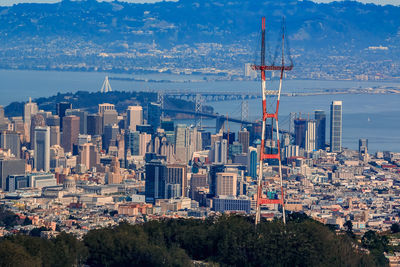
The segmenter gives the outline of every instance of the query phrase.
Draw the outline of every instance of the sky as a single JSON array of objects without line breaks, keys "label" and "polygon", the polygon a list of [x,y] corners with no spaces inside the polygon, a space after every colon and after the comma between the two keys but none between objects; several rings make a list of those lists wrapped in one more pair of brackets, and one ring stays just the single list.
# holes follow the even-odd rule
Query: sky
[{"label": "sky", "polygon": [[[62,0],[0,0],[0,6],[7,6],[19,3],[52,3],[59,2]],[[357,1],[365,3],[373,3],[383,5],[387,4],[398,5],[400,6],[400,0],[357,0]],[[120,1],[139,3],[148,2],[146,3],[156,2],[160,0],[122,0]],[[328,2],[332,2],[332,0],[314,0],[312,1],[319,2],[324,2],[324,3]]]}]

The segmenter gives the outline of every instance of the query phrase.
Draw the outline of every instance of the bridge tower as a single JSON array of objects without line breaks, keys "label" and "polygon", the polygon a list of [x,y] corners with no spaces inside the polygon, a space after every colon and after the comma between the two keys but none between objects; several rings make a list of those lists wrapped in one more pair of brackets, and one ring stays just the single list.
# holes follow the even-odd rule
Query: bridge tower
[{"label": "bridge tower", "polygon": [[164,119],[164,105],[165,95],[163,91],[158,91],[157,94],[157,101],[161,106],[162,111],[161,112],[161,119]]},{"label": "bridge tower", "polygon": [[100,91],[102,92],[100,93],[104,93],[111,92],[112,90],[111,86],[109,82],[108,76],[105,76],[105,79],[103,83]]},{"label": "bridge tower", "polygon": [[203,98],[201,94],[196,94],[195,99],[195,113],[197,113],[196,116],[196,121],[195,126],[199,129],[203,128],[202,127],[202,116],[199,116],[198,113],[202,113],[203,109]]},{"label": "bridge tower", "polygon": [[[262,128],[261,147],[259,161],[259,170],[257,182],[256,207],[256,213],[255,224],[257,225],[260,221],[261,211],[260,206],[264,204],[280,204],[282,207],[282,211],[283,223],[286,224],[285,211],[284,188],[283,190],[282,172],[281,153],[279,135],[278,115],[279,109],[279,105],[282,87],[282,82],[284,75],[284,71],[290,71],[293,67],[293,63],[289,66],[285,66],[284,56],[285,38],[284,22],[282,25],[282,38],[281,65],[275,65],[274,63],[267,65],[265,61],[265,17],[262,18],[261,45],[261,65],[252,65],[252,69],[261,72],[262,107]],[[269,199],[268,197],[264,197],[262,182],[263,182],[263,169],[265,160],[269,160],[274,159],[278,161],[278,172],[280,183],[281,199]],[[266,129],[266,123],[267,119],[271,119],[271,126],[269,130],[273,130],[275,121],[276,133],[275,137],[277,146],[276,154],[272,149],[266,151],[265,143]],[[267,89],[266,82],[266,78],[265,71],[280,71],[280,79],[278,89]],[[272,139],[274,139],[274,135],[272,131]]]},{"label": "bridge tower", "polygon": [[[241,103],[241,120],[244,121],[249,121],[249,113],[248,100],[243,99]],[[243,129],[245,126],[242,122],[241,128]]]}]

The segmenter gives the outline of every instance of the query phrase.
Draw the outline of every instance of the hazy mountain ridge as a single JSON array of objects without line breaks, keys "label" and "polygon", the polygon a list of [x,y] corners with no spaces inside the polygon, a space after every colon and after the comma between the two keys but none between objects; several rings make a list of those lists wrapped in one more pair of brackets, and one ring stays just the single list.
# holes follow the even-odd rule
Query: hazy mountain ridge
[{"label": "hazy mountain ridge", "polygon": [[400,7],[390,6],[378,6],[371,4],[366,5],[356,2],[336,2],[328,4],[318,4],[307,1],[274,1],[270,0],[262,2],[246,0],[206,0],[202,1],[182,0],[178,2],[161,2],[153,4],[132,4],[120,2],[105,2],[99,3],[93,0],[79,2],[64,1],[57,4],[23,4],[0,8],[0,38],[4,40],[26,36],[36,37],[66,35],[71,37],[80,36],[96,41],[105,41],[109,38],[130,41],[148,41],[155,40],[163,44],[175,44],[214,41],[224,43],[247,41],[258,33],[261,15],[266,15],[268,28],[277,31],[280,27],[280,23],[282,16],[286,17],[288,33],[294,45],[333,45],[341,43],[346,43],[357,46],[362,46],[378,44],[388,44],[397,45],[394,40],[399,40],[400,30]]}]

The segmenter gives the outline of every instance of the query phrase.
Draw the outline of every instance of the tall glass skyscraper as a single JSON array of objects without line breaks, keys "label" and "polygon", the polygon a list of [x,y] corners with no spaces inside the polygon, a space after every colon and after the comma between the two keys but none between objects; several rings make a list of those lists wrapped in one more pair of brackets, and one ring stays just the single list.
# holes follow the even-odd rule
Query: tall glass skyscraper
[{"label": "tall glass skyscraper", "polygon": [[334,101],[331,103],[330,112],[331,117],[330,122],[330,142],[331,152],[340,152],[342,149],[342,101]]},{"label": "tall glass skyscraper", "polygon": [[325,112],[320,110],[316,110],[314,114],[314,116],[316,123],[316,149],[323,149],[325,148],[326,136],[326,117]]}]

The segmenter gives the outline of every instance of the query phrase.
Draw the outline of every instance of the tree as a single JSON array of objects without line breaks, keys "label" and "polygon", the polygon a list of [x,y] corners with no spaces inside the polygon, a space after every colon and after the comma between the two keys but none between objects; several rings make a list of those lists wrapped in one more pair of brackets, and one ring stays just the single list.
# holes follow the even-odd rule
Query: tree
[{"label": "tree", "polygon": [[352,220],[348,220],[348,222],[347,220],[343,226],[345,227],[345,230],[348,236],[352,238],[355,238],[355,235],[353,231],[353,225],[351,221]]},{"label": "tree", "polygon": [[400,232],[400,225],[397,223],[393,223],[395,224],[392,224],[391,228],[391,232],[393,233],[397,233]]}]

